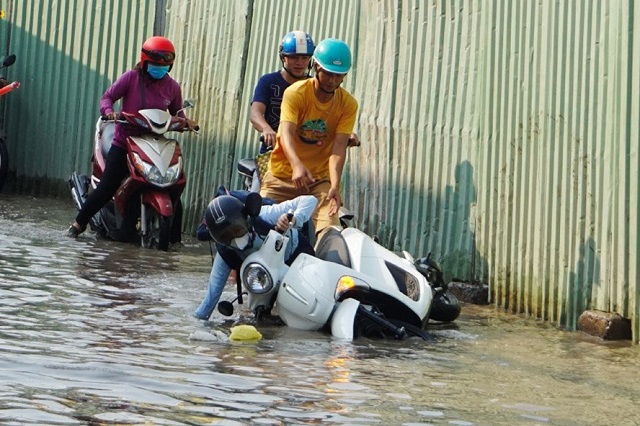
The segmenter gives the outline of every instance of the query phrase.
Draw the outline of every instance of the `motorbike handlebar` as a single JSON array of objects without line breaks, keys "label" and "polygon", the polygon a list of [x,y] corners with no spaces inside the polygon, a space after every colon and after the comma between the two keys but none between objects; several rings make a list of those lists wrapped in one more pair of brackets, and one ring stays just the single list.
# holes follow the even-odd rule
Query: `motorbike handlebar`
[{"label": "motorbike handlebar", "polygon": [[[291,210],[288,211],[286,215],[287,215],[288,225],[289,225],[288,228],[281,232],[282,235],[285,235],[288,230],[292,228],[292,224],[291,222],[294,216],[293,211]],[[274,227],[276,230],[277,232],[277,227]]]},{"label": "motorbike handlebar", "polygon": [[[100,119],[103,121],[111,121],[120,123],[125,124],[129,122],[123,118],[121,114],[117,114],[117,118],[115,119],[111,119],[106,115],[101,115]],[[179,131],[192,131],[197,133],[200,129],[200,125],[196,125],[193,129],[187,129],[189,128],[178,130]]]},{"label": "motorbike handlebar", "polygon": [[126,121],[122,115],[121,113],[116,113],[116,118],[114,119],[110,119],[108,115],[101,115],[101,117],[100,117],[102,121]]}]

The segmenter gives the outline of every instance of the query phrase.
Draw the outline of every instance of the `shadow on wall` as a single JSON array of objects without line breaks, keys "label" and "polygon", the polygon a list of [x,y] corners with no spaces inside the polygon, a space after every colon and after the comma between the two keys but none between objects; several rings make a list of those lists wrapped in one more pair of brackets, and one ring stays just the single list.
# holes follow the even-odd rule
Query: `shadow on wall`
[{"label": "shadow on wall", "polygon": [[480,255],[476,245],[476,221],[471,211],[477,200],[477,194],[474,179],[474,169],[470,161],[463,161],[455,166],[455,186],[448,185],[444,190],[443,211],[442,231],[445,235],[441,245],[442,247],[441,263],[447,282],[452,281],[480,283],[487,283],[487,261]]},{"label": "shadow on wall", "polygon": [[[592,295],[595,288],[600,286],[600,261],[596,253],[596,243],[593,238],[589,238],[579,246],[579,255],[575,270],[569,274],[569,279],[565,301],[561,315],[561,323],[565,323],[567,329],[575,330],[577,326],[577,321],[582,312],[588,309],[598,309],[592,305]],[[604,311],[609,311],[605,307]]]},{"label": "shadow on wall", "polygon": [[[417,258],[429,255],[440,263],[443,270],[445,282],[456,281],[460,282],[487,283],[488,269],[487,263],[476,248],[476,221],[471,209],[475,206],[477,196],[474,180],[474,170],[470,161],[462,161],[456,165],[454,172],[455,184],[446,186],[441,197],[430,190],[412,193],[408,195],[414,199],[420,199],[420,205],[412,214],[411,228],[405,232],[410,236],[405,240],[399,241],[397,224],[386,224],[377,214],[368,220],[365,211],[362,230],[370,235],[376,235],[382,245],[393,251],[408,250]],[[367,206],[367,193],[360,191],[361,204]]]},{"label": "shadow on wall", "polygon": [[[6,71],[7,79],[20,81],[21,86],[2,99],[4,111],[3,123],[7,137],[7,145],[9,152],[9,176],[3,191],[29,194],[36,196],[46,196],[69,197],[67,179],[74,170],[87,173],[90,169],[94,127],[99,114],[99,99],[111,82],[109,78],[54,47],[33,34],[28,33],[17,26],[12,26],[9,51],[17,56],[16,63]],[[85,51],[79,55],[99,57],[97,67],[107,68],[104,47],[98,46],[92,51],[90,46],[84,46]],[[6,41],[9,23],[5,20],[0,20],[0,32]],[[130,57],[120,52],[120,57]]]}]

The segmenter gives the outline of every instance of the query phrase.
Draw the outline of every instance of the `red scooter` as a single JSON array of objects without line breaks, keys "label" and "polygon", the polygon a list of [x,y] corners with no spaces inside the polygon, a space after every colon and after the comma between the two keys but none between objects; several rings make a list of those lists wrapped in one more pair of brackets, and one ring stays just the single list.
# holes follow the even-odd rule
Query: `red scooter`
[{"label": "red scooter", "polygon": [[[8,152],[5,141],[6,137],[3,128],[0,132],[0,190],[2,189],[8,172],[9,163]],[[0,76],[0,96],[3,96],[14,89],[19,87],[20,83],[16,81],[10,83],[2,76]],[[1,70],[15,63],[16,57],[15,53],[5,57],[0,66]]]},{"label": "red scooter", "polygon": [[[90,221],[91,228],[99,234],[118,241],[139,242],[144,248],[156,248],[167,251],[171,240],[171,230],[175,220],[181,220],[175,215],[181,207],[180,198],[186,184],[186,178],[183,167],[183,159],[178,141],[164,136],[165,132],[174,131],[182,132],[190,130],[186,119],[171,115],[166,111],[154,109],[147,109],[132,113],[120,113],[119,120],[109,121],[103,116],[97,122],[95,135],[92,174],[91,178],[74,172],[69,180],[72,196],[78,209],[81,209],[91,189],[96,188],[105,167],[105,159],[111,146],[116,122],[125,125],[135,126],[146,131],[140,136],[129,136],[126,141],[128,153],[129,176],[123,180],[112,200],[97,213]],[[191,102],[186,102],[183,109],[193,106]]]}]

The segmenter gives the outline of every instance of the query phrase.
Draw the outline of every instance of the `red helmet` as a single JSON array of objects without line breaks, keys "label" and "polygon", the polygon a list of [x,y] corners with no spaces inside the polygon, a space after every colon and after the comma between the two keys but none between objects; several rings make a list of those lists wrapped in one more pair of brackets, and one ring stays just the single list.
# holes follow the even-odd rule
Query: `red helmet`
[{"label": "red helmet", "polygon": [[173,44],[167,38],[159,36],[155,36],[146,40],[142,46],[140,61],[143,67],[149,62],[159,65],[173,65],[175,57],[175,49]]}]

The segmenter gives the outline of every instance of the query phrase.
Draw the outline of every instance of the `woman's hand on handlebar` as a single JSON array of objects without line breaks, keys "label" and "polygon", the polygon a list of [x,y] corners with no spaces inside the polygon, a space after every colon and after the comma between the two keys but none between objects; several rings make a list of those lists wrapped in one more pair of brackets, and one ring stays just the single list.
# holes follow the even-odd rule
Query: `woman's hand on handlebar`
[{"label": "woman's hand on handlebar", "polygon": [[200,129],[199,125],[195,121],[190,119],[186,119],[187,125],[189,130],[191,131],[198,132]]},{"label": "woman's hand on handlebar", "polygon": [[292,213],[283,213],[278,219],[277,224],[276,222],[275,228],[278,232],[282,233],[286,232],[289,228],[294,226],[295,224],[295,218]]},{"label": "woman's hand on handlebar", "polygon": [[106,120],[113,120],[111,121],[119,120],[120,118],[120,114],[117,112],[113,111],[109,113],[108,113],[102,117],[106,117]]}]

